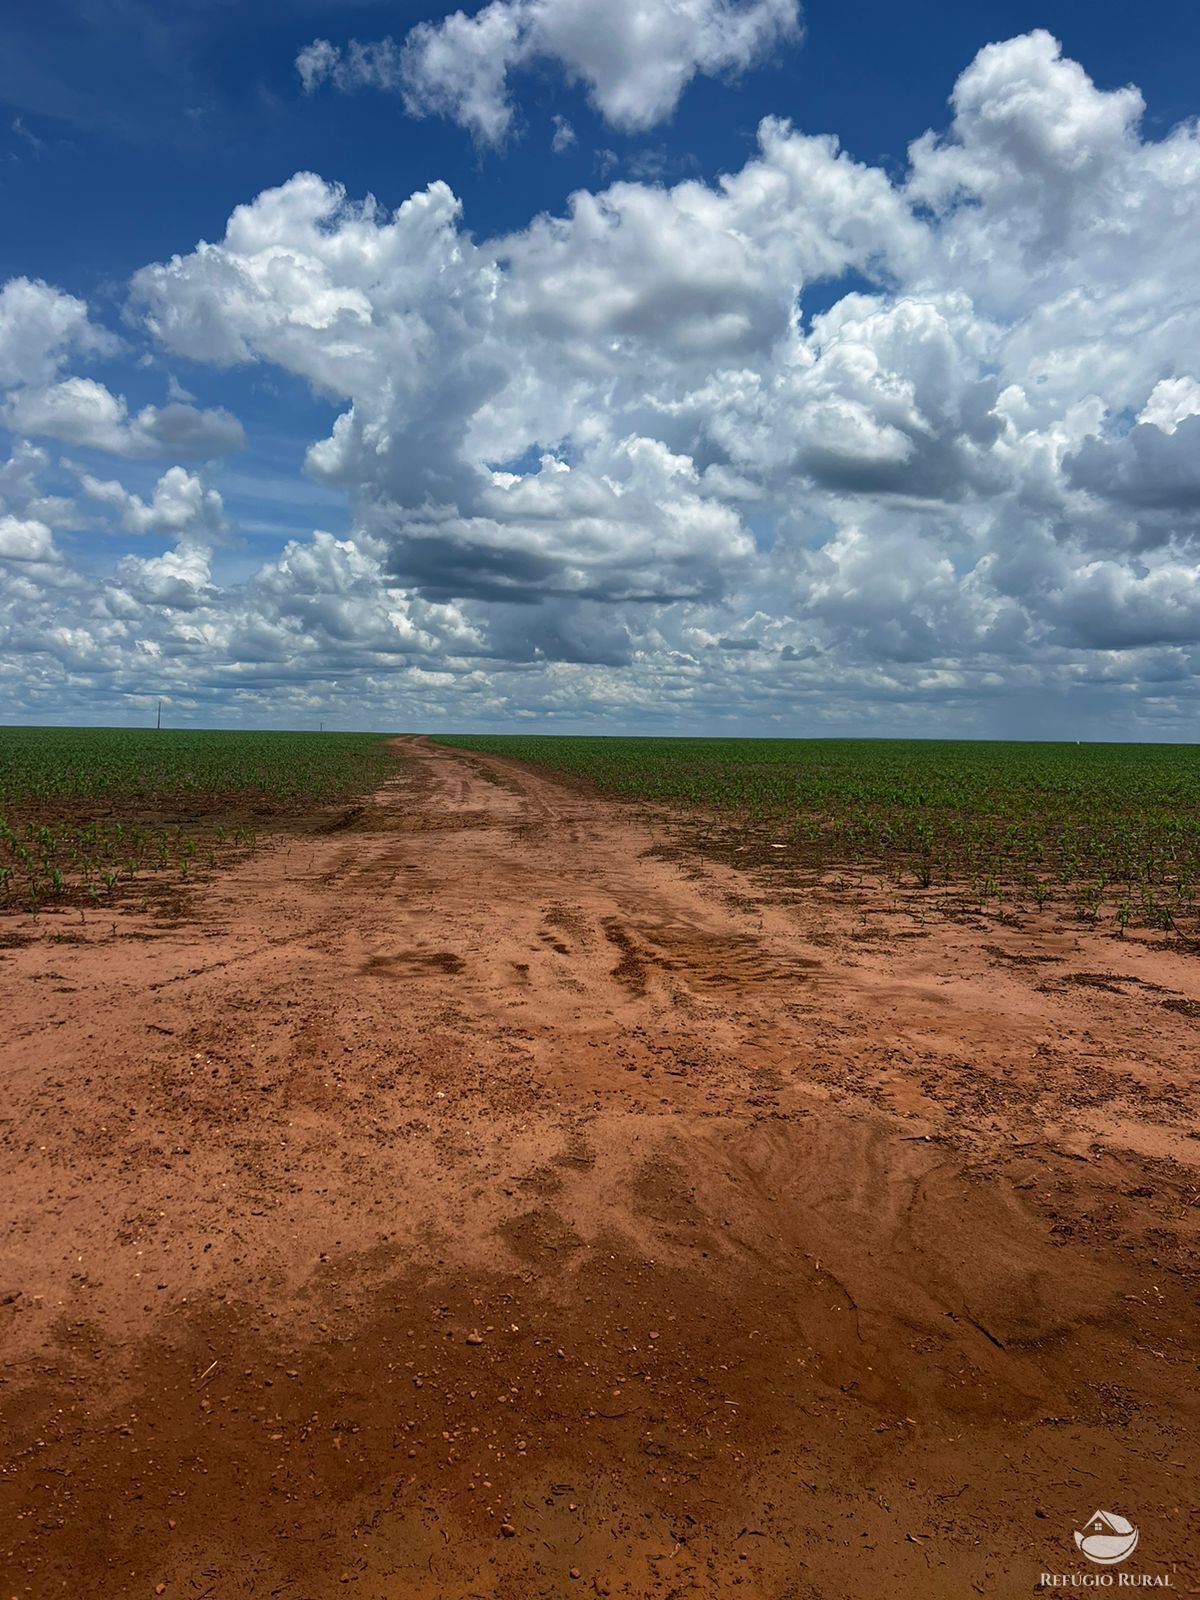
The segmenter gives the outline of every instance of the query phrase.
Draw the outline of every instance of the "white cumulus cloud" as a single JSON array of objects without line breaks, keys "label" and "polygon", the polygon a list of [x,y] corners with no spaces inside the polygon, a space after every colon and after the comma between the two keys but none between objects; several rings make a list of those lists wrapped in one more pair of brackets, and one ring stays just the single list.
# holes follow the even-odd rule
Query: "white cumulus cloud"
[{"label": "white cumulus cloud", "polygon": [[72,445],[88,447],[131,458],[208,459],[242,448],[245,442],[242,426],[226,409],[200,410],[189,404],[174,401],[163,407],[147,406],[130,416],[125,399],[93,379],[71,376],[48,386],[22,388],[12,393],[0,412],[0,419],[12,432],[29,437],[53,438]]},{"label": "white cumulus cloud", "polygon": [[54,559],[55,552],[50,528],[40,521],[0,515],[0,560],[8,562],[42,562]]},{"label": "white cumulus cloud", "polygon": [[222,497],[215,489],[207,488],[199,477],[176,465],[162,475],[155,486],[151,500],[147,503],[115,480],[99,480],[87,473],[80,473],[80,486],[85,496],[118,512],[124,529],[133,535],[154,534],[173,537],[180,541],[208,545],[223,538],[229,530]]},{"label": "white cumulus cloud", "polygon": [[[541,59],[556,62],[569,81],[583,83],[594,106],[610,124],[627,132],[643,131],[671,117],[687,84],[696,76],[745,70],[779,43],[800,36],[799,0],[603,0],[493,0],[472,16],[458,10],[438,22],[419,22],[400,45],[390,38],[366,44],[353,40],[344,50],[321,38],[301,50],[295,63],[306,93],[327,81],[344,90],[366,87],[400,92],[411,115],[444,115],[463,125],[483,144],[500,144],[511,128],[514,115],[509,79],[514,72]],[[554,148],[563,149],[571,139],[557,119]]]},{"label": "white cumulus cloud", "polygon": [[[282,369],[337,405],[335,424],[306,451],[308,477],[347,496],[347,530],[296,537],[250,579],[223,581],[215,493],[180,467],[144,499],[97,478],[81,485],[90,513],[177,540],[167,557],[127,555],[101,583],[71,578],[69,565],[26,558],[0,597],[0,648],[38,658],[46,681],[89,675],[115,689],[141,681],[150,645],[159,681],[287,710],[322,695],[385,708],[396,722],[486,722],[529,712],[562,727],[609,715],[645,726],[852,726],[861,730],[1050,731],[1048,716],[1103,735],[1144,714],[1159,734],[1189,730],[1200,695],[1200,135],[1192,122],[1160,135],[1145,131],[1136,89],[1102,90],[1041,31],[984,48],[957,81],[947,126],[915,140],[904,173],[853,159],[833,140],[769,116],[745,165],[712,181],[610,183],[492,239],[473,232],[450,185],[437,180],[392,211],[306,172],[236,208],[223,235],[137,273],[129,309],[165,353],[212,367]],[[569,41],[579,6],[531,4],[478,12],[532,29],[619,119],[628,64],[599,66]],[[4,516],[53,530],[69,555],[65,509],[42,489],[53,468],[22,445],[0,471]],[[27,399],[65,388],[65,357],[87,339],[61,306],[58,327],[20,359]],[[504,122],[511,58],[505,45],[468,84]],[[308,59],[309,80],[366,73],[333,47]],[[369,56],[370,73],[405,90],[405,47]],[[693,7],[693,22],[743,19],[754,7]]]},{"label": "white cumulus cloud", "polygon": [[20,277],[8,280],[0,289],[0,389],[26,384],[45,383],[55,376],[70,352],[98,356],[112,352],[117,340],[90,321],[86,303],[41,281]]}]

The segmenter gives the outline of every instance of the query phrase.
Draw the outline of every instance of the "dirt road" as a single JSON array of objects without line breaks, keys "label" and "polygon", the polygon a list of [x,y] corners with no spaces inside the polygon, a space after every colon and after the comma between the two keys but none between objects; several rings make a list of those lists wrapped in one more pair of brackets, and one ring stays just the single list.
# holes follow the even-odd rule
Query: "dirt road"
[{"label": "dirt road", "polygon": [[1033,1595],[1041,1573],[1084,1570],[1071,1535],[1098,1506],[1137,1522],[1141,1543],[1122,1573],[1169,1573],[1174,1593],[1200,1593],[1197,1023],[1200,959],[1030,918],[1027,928],[925,921],[872,892],[793,891],[672,847],[669,829],[527,769],[414,741],[374,803],[197,888],[191,918],[172,927],[136,916],[55,924],[1,951],[4,1249],[0,1596],[414,1600],[559,1596],[950,1597]]}]

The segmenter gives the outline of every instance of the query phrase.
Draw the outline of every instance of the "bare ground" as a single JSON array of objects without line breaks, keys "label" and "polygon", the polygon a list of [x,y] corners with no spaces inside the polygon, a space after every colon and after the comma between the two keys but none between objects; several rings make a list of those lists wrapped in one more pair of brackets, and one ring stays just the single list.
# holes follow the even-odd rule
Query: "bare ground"
[{"label": "bare ground", "polygon": [[343,827],[277,846],[196,891],[187,921],[122,914],[1,950],[0,1182],[7,1219],[1,1302],[0,1596],[461,1600],[554,1596],[941,1597],[1033,1595],[1041,1573],[1082,1570],[1070,1535],[1098,1505],[1134,1519],[1142,1542],[1122,1572],[1168,1573],[1175,1593],[1200,1593],[1197,1022],[1200,962],[1187,952],[1058,927],[1049,919],[970,927],[813,891],[780,896],[763,878],[675,849],[655,824],[526,768],[412,741],[397,777]]}]

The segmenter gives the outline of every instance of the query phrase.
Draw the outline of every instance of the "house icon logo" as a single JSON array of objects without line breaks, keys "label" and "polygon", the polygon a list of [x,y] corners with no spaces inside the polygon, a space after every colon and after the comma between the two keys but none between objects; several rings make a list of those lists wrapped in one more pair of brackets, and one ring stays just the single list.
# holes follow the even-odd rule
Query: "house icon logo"
[{"label": "house icon logo", "polygon": [[1139,1536],[1137,1528],[1124,1517],[1107,1511],[1097,1510],[1083,1529],[1074,1532],[1075,1545],[1089,1561],[1102,1566],[1116,1565],[1128,1558],[1137,1547]]}]

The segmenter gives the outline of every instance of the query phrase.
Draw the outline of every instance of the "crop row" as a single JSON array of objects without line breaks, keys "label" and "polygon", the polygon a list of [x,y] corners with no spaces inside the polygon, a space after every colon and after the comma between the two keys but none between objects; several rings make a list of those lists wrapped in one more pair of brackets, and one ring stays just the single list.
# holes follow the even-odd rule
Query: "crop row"
[{"label": "crop row", "polygon": [[1132,924],[1181,929],[1195,927],[1200,876],[1200,748],[1189,746],[1037,744],[1008,742],[605,738],[476,736],[447,740],[479,750],[507,754],[591,781],[612,793],[673,805],[727,838],[766,839],[791,847],[774,859],[824,869],[870,866],[914,887],[956,886],[982,905],[1070,906],[1086,919],[1112,918],[1121,930]]},{"label": "crop row", "polygon": [[378,785],[393,763],[389,750],[378,736],[360,735],[26,728],[0,729],[0,910],[38,910],[67,905],[85,906],[189,881],[197,872],[237,857],[254,844],[260,832],[288,816]]},{"label": "crop row", "polygon": [[391,761],[383,741],[376,735],[269,732],[47,728],[0,727],[0,811],[38,801],[113,799],[122,804],[184,802],[215,796],[274,802],[332,797],[377,781]]},{"label": "crop row", "polygon": [[79,900],[81,896],[94,903],[141,879],[166,875],[186,882],[198,866],[215,867],[220,859],[254,844],[257,836],[250,828],[215,826],[191,833],[180,828],[130,826],[119,822],[108,827],[93,820],[79,826],[60,822],[53,826],[28,820],[15,828],[0,814],[0,907],[16,906],[36,911],[45,905]]}]

